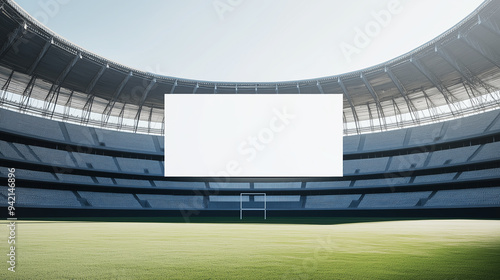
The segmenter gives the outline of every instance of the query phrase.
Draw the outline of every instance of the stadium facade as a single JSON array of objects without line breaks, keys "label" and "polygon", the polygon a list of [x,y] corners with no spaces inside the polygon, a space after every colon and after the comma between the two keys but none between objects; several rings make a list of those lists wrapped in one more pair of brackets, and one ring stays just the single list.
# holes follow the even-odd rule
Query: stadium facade
[{"label": "stadium facade", "polygon": [[[11,0],[0,0],[0,180],[7,184],[7,168],[16,168],[18,216],[23,217],[92,216],[238,216],[241,193],[266,193],[268,215],[319,216],[453,216],[500,217],[500,5],[499,1],[486,1],[470,15],[448,31],[415,50],[385,63],[355,72],[310,80],[269,83],[223,83],[167,77],[135,70],[93,54],[63,39],[36,21]],[[297,180],[256,178],[234,181],[187,180],[175,181],[163,177],[163,95],[179,93],[208,94],[312,94],[344,94],[344,174],[343,178]],[[7,187],[0,191],[0,205],[7,206]],[[247,197],[247,205],[262,203],[257,197]]]}]

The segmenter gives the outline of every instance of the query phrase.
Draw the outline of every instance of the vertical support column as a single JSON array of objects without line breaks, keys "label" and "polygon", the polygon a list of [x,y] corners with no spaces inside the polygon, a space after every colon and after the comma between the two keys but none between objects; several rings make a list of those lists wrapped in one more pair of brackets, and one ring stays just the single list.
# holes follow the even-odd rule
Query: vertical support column
[{"label": "vertical support column", "polygon": [[344,94],[344,95],[348,101],[349,104],[352,111],[352,115],[353,115],[356,128],[356,131],[359,135],[360,131],[359,124],[359,119],[353,103],[349,94],[343,82],[339,76],[338,81],[338,83],[342,89]]},{"label": "vertical support column", "polygon": [[12,71],[4,85],[3,85],[1,89],[2,92],[1,101],[2,104],[4,101],[5,96],[13,76],[14,72],[15,71]]}]

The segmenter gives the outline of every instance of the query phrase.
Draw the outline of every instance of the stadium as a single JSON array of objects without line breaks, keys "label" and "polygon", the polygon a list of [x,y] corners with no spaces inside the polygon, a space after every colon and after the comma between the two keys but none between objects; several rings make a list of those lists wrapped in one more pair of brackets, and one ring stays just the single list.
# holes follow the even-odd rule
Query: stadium
[{"label": "stadium", "polygon": [[[258,255],[261,242],[279,251],[279,236],[268,236],[262,231],[281,232],[283,224],[303,227],[308,224],[318,224],[313,237],[326,230],[321,226],[341,223],[355,228],[340,238],[348,239],[366,230],[398,232],[400,226],[389,227],[387,223],[397,220],[418,227],[415,223],[425,221],[433,229],[450,222],[453,228],[433,236],[461,231],[474,237],[470,243],[484,242],[485,252],[459,245],[470,251],[460,251],[456,260],[446,254],[456,249],[444,250],[437,260],[446,261],[446,271],[434,270],[432,257],[408,278],[475,278],[494,279],[498,274],[500,255],[499,226],[496,220],[500,217],[500,11],[499,1],[485,1],[474,12],[443,34],[408,53],[381,64],[341,75],[305,80],[269,83],[210,82],[163,76],[130,68],[80,48],[46,28],[11,0],[0,0],[0,169],[2,218],[8,218],[8,180],[15,169],[15,216],[30,223],[19,222],[18,274],[6,279],[72,278],[77,279],[99,278],[92,270],[83,266],[96,264],[85,258],[84,247],[96,245],[91,241],[84,243],[88,221],[103,221],[91,226],[110,235],[101,240],[109,258],[120,256],[120,246],[131,246],[121,234],[128,231],[135,235],[133,222],[152,228],[160,227],[158,235],[143,233],[145,239],[159,238],[171,228],[181,237],[197,239],[191,235],[198,231],[216,235],[228,230],[254,233],[261,236],[248,245],[249,255]],[[343,178],[229,178],[214,180],[209,178],[173,179],[164,177],[164,94],[343,94]],[[266,267],[265,261],[238,265],[228,269],[217,262],[228,262],[210,254],[214,240],[196,243],[208,261],[214,260],[213,275],[200,269],[204,259],[193,257],[186,265],[172,260],[167,269],[184,271],[170,276],[161,264],[163,255],[152,256],[150,267],[140,275],[114,267],[122,265],[131,268],[136,259],[108,264],[98,270],[103,279],[153,279],[157,278],[178,279],[254,279],[252,267]],[[263,279],[402,278],[415,261],[413,257],[396,264],[402,271],[380,272],[399,255],[391,255],[371,268],[352,266],[352,272],[335,273],[341,258],[329,263],[329,255],[342,249],[335,239],[335,249],[327,248],[312,257],[305,254],[295,257],[300,269],[291,269],[295,264],[288,259],[278,265],[290,270],[256,276]],[[43,267],[42,250],[49,250],[36,242],[37,235],[49,245],[52,233],[62,239],[74,237],[66,245],[81,253],[83,265],[63,248],[47,257],[58,272]],[[490,239],[473,231],[484,227],[493,235]],[[373,259],[373,248],[364,248],[365,258]],[[67,269],[61,262],[64,256],[72,260]],[[452,221],[465,224],[473,223],[465,230]],[[454,270],[465,262],[470,262],[466,269]],[[30,266],[37,267],[35,276],[27,271]],[[240,221],[243,205],[256,211],[245,211]],[[368,229],[363,222],[378,221]],[[352,262],[361,264],[367,261],[361,257]],[[259,228],[239,228],[250,225],[246,221]],[[57,231],[47,221],[55,221]],[[295,234],[302,229],[287,229]],[[474,263],[467,255],[477,257]]]}]

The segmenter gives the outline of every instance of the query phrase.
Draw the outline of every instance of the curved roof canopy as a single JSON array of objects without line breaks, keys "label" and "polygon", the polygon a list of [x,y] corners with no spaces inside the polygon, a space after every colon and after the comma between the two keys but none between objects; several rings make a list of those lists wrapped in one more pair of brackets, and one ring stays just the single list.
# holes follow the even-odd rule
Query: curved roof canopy
[{"label": "curved roof canopy", "polygon": [[0,85],[4,105],[41,114],[98,126],[154,133],[163,133],[163,95],[176,93],[217,94],[315,94],[344,94],[344,134],[350,134],[382,130],[416,124],[435,119],[462,115],[498,106],[500,81],[500,3],[496,1],[486,1],[468,17],[440,36],[413,51],[382,64],[361,70],[340,75],[307,80],[267,83],[247,83],[198,81],[157,75],[129,68],[82,49],[58,36],[32,18],[11,0],[0,0]]}]

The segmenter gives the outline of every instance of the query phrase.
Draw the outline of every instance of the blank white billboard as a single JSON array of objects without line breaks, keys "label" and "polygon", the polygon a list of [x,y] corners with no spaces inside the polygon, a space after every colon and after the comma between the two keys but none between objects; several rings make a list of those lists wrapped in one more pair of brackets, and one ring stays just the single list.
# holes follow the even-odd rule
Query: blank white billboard
[{"label": "blank white billboard", "polygon": [[165,102],[165,177],[335,177],[342,176],[343,169],[342,162],[343,155],[342,128],[343,96],[338,94],[237,94],[166,94]]}]

